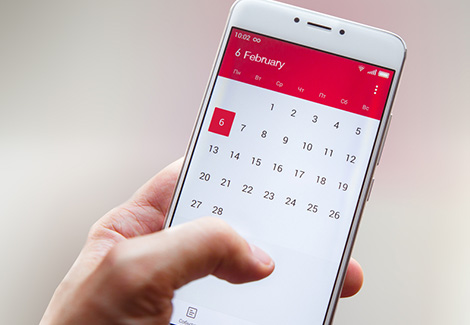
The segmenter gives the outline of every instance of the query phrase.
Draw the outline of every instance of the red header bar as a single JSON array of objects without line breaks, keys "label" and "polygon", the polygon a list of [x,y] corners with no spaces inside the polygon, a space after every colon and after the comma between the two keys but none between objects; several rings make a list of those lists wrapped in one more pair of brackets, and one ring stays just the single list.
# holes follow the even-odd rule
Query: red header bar
[{"label": "red header bar", "polygon": [[376,119],[380,119],[386,102],[394,71],[360,62],[253,33],[233,28],[219,73],[220,76],[307,100]]}]

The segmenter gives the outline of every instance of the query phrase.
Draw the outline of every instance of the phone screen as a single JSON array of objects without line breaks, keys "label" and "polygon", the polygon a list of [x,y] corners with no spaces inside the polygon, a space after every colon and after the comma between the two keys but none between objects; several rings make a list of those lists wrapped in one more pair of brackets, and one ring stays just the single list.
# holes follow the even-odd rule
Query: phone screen
[{"label": "phone screen", "polygon": [[323,324],[354,217],[393,78],[393,70],[325,52],[236,28],[232,28],[216,78],[203,111],[202,123],[195,135],[196,143],[188,153],[190,163],[182,178],[183,186],[176,195],[177,205],[169,217],[171,226],[209,215],[220,217],[227,222],[246,239],[265,250],[275,261],[276,268],[272,275],[262,281],[241,285],[233,285],[213,277],[204,278],[177,290],[171,324],[222,324],[226,325],[263,324]]}]

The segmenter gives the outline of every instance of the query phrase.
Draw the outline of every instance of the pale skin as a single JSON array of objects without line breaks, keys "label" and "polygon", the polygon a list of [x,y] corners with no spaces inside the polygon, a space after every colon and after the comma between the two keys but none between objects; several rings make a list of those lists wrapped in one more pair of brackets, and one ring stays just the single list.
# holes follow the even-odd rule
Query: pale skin
[{"label": "pale skin", "polygon": [[[92,226],[86,243],[74,264],[55,292],[41,321],[40,325],[73,324],[147,324],[168,325],[172,311],[171,301],[175,290],[194,280],[211,274],[221,279],[237,284],[263,279],[271,274],[275,268],[274,261],[261,249],[248,243],[223,221],[215,218],[203,218],[183,225],[162,230],[163,223],[183,160],[178,160],[164,169],[137,191],[129,201],[110,211]],[[360,290],[363,280],[363,274],[360,265],[352,259],[349,265],[341,297],[352,296]]]}]

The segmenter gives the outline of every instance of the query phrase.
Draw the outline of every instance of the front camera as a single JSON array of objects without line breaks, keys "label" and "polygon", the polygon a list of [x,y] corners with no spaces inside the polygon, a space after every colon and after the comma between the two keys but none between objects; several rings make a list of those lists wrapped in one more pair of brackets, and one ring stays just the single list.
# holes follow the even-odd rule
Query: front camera
[{"label": "front camera", "polygon": [[300,22],[300,18],[296,17],[295,16],[294,21],[295,23],[299,23]]},{"label": "front camera", "polygon": [[339,31],[340,35],[344,35],[345,34],[345,30],[342,29]]}]

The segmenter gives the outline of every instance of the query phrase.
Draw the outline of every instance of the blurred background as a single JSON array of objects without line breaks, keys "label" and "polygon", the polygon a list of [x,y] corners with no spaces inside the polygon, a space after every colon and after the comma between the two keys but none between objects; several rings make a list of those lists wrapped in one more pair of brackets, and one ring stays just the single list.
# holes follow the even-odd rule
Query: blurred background
[{"label": "blurred background", "polygon": [[[0,324],[37,324],[54,290],[73,262],[85,240],[89,227],[107,211],[124,201],[142,184],[166,165],[184,154],[232,0],[131,1],[119,0],[88,0],[74,1],[52,0],[0,0],[0,298]],[[393,31],[405,39],[409,51],[404,73],[394,108],[394,116],[370,201],[366,209],[353,255],[362,263],[366,277],[363,289],[356,297],[340,301],[335,324],[470,324],[468,293],[470,289],[470,213],[468,208],[470,200],[470,126],[470,71],[469,0],[405,0],[345,0],[327,1],[287,0],[292,4]]]}]

